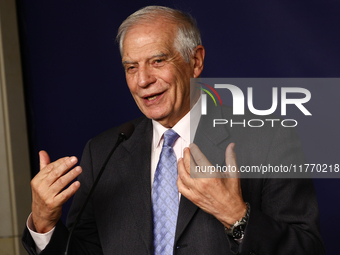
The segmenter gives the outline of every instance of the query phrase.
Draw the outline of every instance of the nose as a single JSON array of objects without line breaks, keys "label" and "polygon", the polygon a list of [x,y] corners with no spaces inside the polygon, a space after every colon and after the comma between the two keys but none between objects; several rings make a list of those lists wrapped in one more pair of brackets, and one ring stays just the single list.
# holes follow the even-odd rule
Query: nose
[{"label": "nose", "polygon": [[141,87],[147,87],[147,86],[155,81],[155,77],[153,76],[152,71],[147,65],[142,65],[144,66],[140,66],[138,70],[138,86]]}]

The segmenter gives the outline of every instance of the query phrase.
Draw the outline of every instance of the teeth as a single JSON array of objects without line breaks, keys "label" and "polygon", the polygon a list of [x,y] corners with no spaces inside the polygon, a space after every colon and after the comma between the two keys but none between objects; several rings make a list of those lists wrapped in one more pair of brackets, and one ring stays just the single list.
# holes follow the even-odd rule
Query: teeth
[{"label": "teeth", "polygon": [[154,95],[156,96],[148,97],[148,101],[150,101],[154,100],[157,96],[158,95]]}]

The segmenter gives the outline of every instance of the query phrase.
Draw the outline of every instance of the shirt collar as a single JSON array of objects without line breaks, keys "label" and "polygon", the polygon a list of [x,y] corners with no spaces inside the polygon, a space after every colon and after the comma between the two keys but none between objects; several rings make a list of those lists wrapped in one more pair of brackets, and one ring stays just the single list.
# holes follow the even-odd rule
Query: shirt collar
[{"label": "shirt collar", "polygon": [[[192,108],[183,118],[178,121],[172,129],[188,144],[193,142],[193,139],[196,132],[201,115],[201,96],[199,99]],[[152,120],[153,128],[153,150],[155,150],[160,144],[162,137],[164,133],[164,132],[169,129],[163,126],[158,122],[154,120]]]}]

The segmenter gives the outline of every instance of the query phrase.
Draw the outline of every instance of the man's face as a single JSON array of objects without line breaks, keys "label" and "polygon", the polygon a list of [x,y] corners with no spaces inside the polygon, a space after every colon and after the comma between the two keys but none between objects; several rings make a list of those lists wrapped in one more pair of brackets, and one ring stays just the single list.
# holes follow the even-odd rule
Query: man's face
[{"label": "man's face", "polygon": [[177,26],[161,21],[153,23],[133,26],[126,34],[123,43],[123,55],[122,60],[125,70],[127,83],[131,93],[140,109],[146,117],[156,120],[166,127],[173,127],[190,109],[190,78],[195,76],[194,71],[194,60],[187,64],[181,55],[174,47],[174,39],[176,35]]}]

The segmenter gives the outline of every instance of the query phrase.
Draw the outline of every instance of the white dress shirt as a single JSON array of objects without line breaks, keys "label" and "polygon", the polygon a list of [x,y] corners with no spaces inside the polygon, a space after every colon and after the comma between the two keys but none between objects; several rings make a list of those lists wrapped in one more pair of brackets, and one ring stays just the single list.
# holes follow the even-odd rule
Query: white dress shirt
[{"label": "white dress shirt", "polygon": [[[197,129],[201,114],[201,99],[200,97],[197,103],[193,106],[190,112],[189,112],[178,122],[172,128],[179,136],[179,137],[174,144],[173,147],[177,160],[183,156],[183,152],[184,148],[189,146],[189,144],[193,142],[194,135]],[[151,155],[151,189],[154,180],[154,176],[159,159],[163,144],[163,137],[164,131],[169,130],[156,121],[152,120],[153,126],[153,135]],[[49,242],[51,238],[55,228],[46,233],[41,234],[36,232],[35,229],[32,218],[30,213],[26,224],[29,231],[36,245],[36,251],[38,254],[46,247]]]},{"label": "white dress shirt", "polygon": [[[200,98],[197,103],[193,107],[190,112],[189,112],[178,122],[172,128],[179,136],[173,145],[173,149],[175,153],[177,160],[183,156],[183,152],[184,148],[189,146],[189,144],[193,142],[194,135],[196,131],[200,119],[201,113],[201,103]],[[151,155],[151,184],[153,184],[154,176],[157,166],[164,141],[163,136],[164,132],[168,130],[168,128],[166,128],[156,121],[152,120],[153,126],[153,135]]]}]

